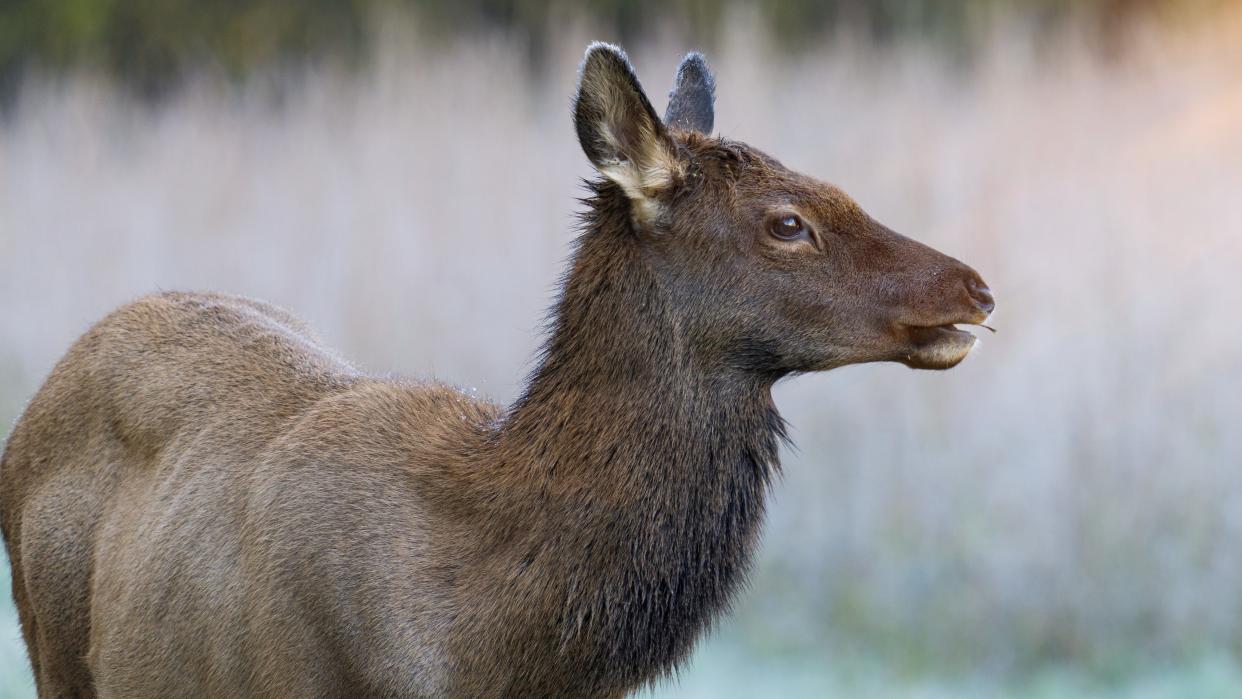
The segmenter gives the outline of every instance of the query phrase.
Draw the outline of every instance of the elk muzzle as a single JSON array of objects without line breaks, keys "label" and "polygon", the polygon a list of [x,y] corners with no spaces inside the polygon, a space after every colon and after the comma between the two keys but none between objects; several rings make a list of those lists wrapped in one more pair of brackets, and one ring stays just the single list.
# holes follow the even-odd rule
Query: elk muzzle
[{"label": "elk muzzle", "polygon": [[948,283],[934,284],[917,306],[921,312],[905,314],[894,325],[894,331],[903,347],[899,361],[912,368],[925,369],[948,369],[960,363],[976,345],[977,337],[957,325],[983,325],[995,308],[994,298],[989,288],[976,271],[953,259],[952,266],[935,277]]}]

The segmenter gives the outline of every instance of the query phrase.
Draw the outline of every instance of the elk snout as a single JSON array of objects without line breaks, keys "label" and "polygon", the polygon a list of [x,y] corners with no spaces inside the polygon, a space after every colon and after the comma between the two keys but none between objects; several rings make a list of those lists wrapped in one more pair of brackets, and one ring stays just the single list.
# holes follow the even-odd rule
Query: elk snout
[{"label": "elk snout", "polygon": [[899,360],[913,368],[930,369],[948,369],[963,360],[977,342],[975,336],[957,327],[958,324],[977,325],[986,321],[995,308],[995,300],[988,286],[972,268],[953,260],[949,269],[950,279],[956,277],[945,290],[944,296],[933,294],[930,304],[922,305],[919,311],[900,323],[898,333],[905,345]]}]

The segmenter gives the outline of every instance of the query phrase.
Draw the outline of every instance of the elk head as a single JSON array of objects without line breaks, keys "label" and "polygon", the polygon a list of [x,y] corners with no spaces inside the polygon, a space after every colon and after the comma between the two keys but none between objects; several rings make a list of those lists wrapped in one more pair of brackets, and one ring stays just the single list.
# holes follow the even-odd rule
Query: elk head
[{"label": "elk head", "polygon": [[745,144],[710,135],[714,118],[714,81],[701,55],[693,52],[682,61],[664,120],[655,113],[623,51],[599,42],[587,49],[574,106],[575,125],[583,151],[607,181],[601,186],[628,201],[630,227],[615,234],[630,236],[672,300],[691,357],[707,364],[777,377],[793,372],[825,370],[853,363],[895,360],[913,368],[946,369],[960,363],[976,343],[973,335],[955,326],[985,322],[995,304],[982,278],[967,265],[896,233],[870,217],[855,201],[836,187],[792,171],[773,158]]}]

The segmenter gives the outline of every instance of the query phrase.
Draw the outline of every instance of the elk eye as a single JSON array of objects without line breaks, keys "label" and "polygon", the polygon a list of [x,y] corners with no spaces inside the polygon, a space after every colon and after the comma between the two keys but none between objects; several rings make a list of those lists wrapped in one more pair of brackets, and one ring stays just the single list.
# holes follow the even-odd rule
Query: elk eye
[{"label": "elk eye", "polygon": [[775,237],[784,240],[793,240],[806,237],[807,233],[806,228],[802,220],[797,215],[789,214],[780,217],[772,221],[769,226],[769,232]]}]

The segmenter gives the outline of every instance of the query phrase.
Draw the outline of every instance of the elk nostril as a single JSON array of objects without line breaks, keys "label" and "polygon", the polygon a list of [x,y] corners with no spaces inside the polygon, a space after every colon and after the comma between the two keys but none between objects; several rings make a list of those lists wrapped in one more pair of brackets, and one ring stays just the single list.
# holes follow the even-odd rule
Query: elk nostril
[{"label": "elk nostril", "polygon": [[982,280],[973,275],[967,279],[966,285],[968,292],[971,298],[978,307],[985,312],[990,314],[995,309],[995,304],[993,296],[990,290]]}]

